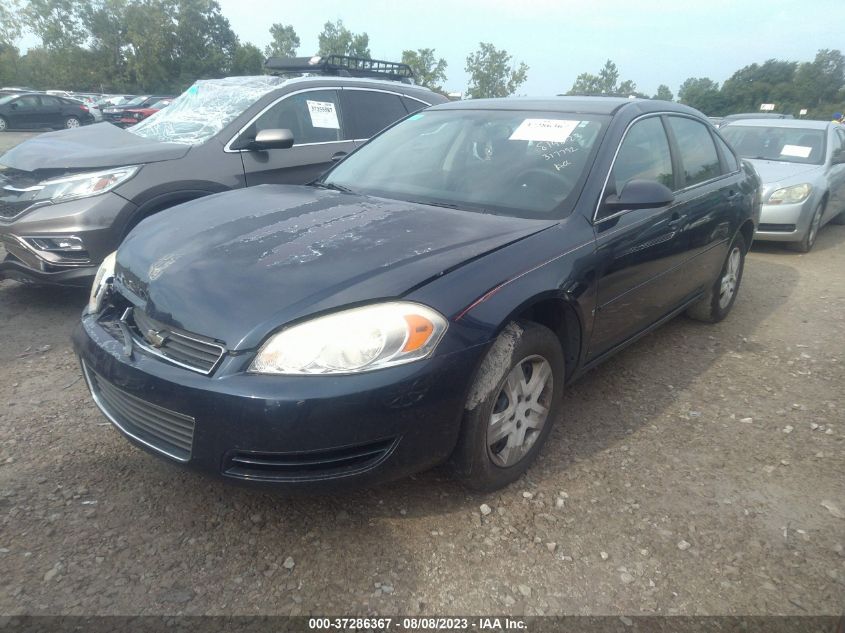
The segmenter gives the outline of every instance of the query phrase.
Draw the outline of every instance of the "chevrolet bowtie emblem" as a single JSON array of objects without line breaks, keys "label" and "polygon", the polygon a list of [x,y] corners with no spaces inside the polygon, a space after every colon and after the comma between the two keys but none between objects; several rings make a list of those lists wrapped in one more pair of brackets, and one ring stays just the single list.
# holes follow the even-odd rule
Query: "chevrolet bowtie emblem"
[{"label": "chevrolet bowtie emblem", "polygon": [[162,331],[148,330],[147,333],[146,338],[151,345],[156,348],[160,348],[167,341],[168,335]]}]

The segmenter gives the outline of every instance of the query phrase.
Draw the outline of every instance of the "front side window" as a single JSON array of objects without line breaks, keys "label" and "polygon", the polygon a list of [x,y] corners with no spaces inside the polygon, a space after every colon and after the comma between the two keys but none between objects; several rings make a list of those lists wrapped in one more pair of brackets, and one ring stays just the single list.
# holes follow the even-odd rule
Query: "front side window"
[{"label": "front side window", "polygon": [[288,129],[292,132],[295,145],[325,142],[334,142],[342,140],[340,109],[338,105],[338,96],[336,90],[316,90],[291,95],[278,102],[256,120],[248,134],[253,137],[257,132],[267,129]]},{"label": "front side window", "polygon": [[40,103],[38,97],[33,95],[27,95],[21,97],[15,101],[19,108],[24,109],[31,109],[39,107]]},{"label": "front side window", "polygon": [[668,120],[675,137],[683,166],[684,186],[689,187],[717,177],[721,175],[721,168],[718,155],[711,135],[705,124],[688,118],[669,116]]},{"label": "front side window", "polygon": [[622,142],[614,164],[610,183],[615,187],[615,191],[607,191],[605,194],[620,193],[627,182],[633,179],[642,179],[656,181],[674,190],[674,176],[669,143],[660,117],[653,116],[635,123],[630,129]]},{"label": "front side window", "polygon": [[719,130],[726,139],[736,150],[739,155],[744,158],[808,164],[822,164],[824,160],[824,149],[825,131],[821,129],[756,125],[731,124]]},{"label": "front side window", "polygon": [[351,155],[325,177],[325,183],[338,185],[360,193],[482,212],[536,218],[557,218],[570,211],[588,173],[608,118],[604,116],[550,112],[457,109],[418,112],[374,139]]},{"label": "front side window", "polygon": [[358,139],[368,139],[383,129],[405,116],[407,112],[400,97],[394,94],[365,90],[348,90],[343,90],[344,108],[344,114],[351,138]]}]

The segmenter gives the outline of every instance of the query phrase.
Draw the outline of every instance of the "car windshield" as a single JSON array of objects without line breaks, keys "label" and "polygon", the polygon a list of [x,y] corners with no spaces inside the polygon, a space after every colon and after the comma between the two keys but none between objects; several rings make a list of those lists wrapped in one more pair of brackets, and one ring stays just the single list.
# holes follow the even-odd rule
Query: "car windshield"
[{"label": "car windshield", "polygon": [[608,117],[562,113],[490,110],[436,110],[415,114],[371,141],[341,163],[325,177],[321,184],[351,190],[360,193],[475,211],[534,218],[560,217],[569,211],[588,172]]},{"label": "car windshield", "polygon": [[810,164],[822,164],[824,157],[825,132],[821,129],[795,127],[759,126],[731,124],[719,130],[743,158]]},{"label": "car windshield", "polygon": [[286,80],[273,76],[255,76],[251,77],[233,77],[221,79],[198,81],[168,105],[129,130],[133,134],[157,141],[194,145],[201,144],[214,136],[268,92],[282,86]]},{"label": "car windshield", "polygon": [[14,94],[13,95],[9,95],[1,97],[0,98],[0,105],[2,105],[8,103],[17,97],[18,95]]},{"label": "car windshield", "polygon": [[168,106],[171,102],[171,100],[167,99],[169,100],[161,100],[156,102],[149,106],[149,108],[158,110],[163,109],[163,108]]}]

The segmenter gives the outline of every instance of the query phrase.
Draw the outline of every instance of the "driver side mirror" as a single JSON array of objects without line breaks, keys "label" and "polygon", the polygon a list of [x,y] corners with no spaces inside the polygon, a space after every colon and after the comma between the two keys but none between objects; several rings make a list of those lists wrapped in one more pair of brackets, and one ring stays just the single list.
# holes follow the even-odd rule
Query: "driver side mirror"
[{"label": "driver side mirror", "polygon": [[246,148],[252,150],[286,149],[292,147],[294,143],[294,138],[290,129],[265,129],[258,132],[253,140],[249,142]]},{"label": "driver side mirror", "polygon": [[616,212],[626,210],[666,207],[674,201],[674,195],[670,189],[657,181],[641,179],[632,179],[625,184],[618,195],[610,195],[605,199],[604,204],[609,211]]}]

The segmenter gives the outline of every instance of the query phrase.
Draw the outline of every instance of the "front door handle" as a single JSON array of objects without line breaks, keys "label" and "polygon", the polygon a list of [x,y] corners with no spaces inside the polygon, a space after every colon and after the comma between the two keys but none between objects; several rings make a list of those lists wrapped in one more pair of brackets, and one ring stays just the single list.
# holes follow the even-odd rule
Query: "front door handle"
[{"label": "front door handle", "polygon": [[669,228],[675,229],[683,223],[686,218],[687,217],[676,212],[673,212],[668,223]]},{"label": "front door handle", "polygon": [[334,162],[340,161],[342,159],[348,154],[348,152],[342,151],[338,151],[331,156],[331,161]]}]

